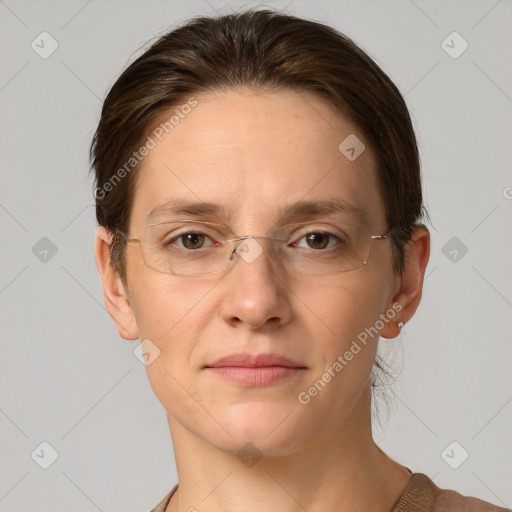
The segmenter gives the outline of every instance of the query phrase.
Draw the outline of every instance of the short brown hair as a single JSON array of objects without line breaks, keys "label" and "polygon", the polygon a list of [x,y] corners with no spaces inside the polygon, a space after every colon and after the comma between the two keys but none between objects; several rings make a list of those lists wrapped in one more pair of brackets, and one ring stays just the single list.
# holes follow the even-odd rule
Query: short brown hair
[{"label": "short brown hair", "polygon": [[[194,94],[243,86],[262,91],[276,91],[287,90],[316,92],[360,129],[376,154],[379,184],[384,200],[388,225],[395,228],[392,235],[394,270],[400,274],[404,267],[404,245],[410,238],[413,229],[428,213],[423,205],[419,154],[411,119],[402,95],[390,79],[371,58],[350,39],[329,26],[276,11],[251,9],[242,12],[216,17],[196,17],[161,37],[125,70],[111,88],[104,102],[100,120],[90,148],[90,160],[95,173],[96,216],[99,224],[114,234],[117,229],[127,232],[138,164],[134,166],[134,172],[119,172],[166,112],[189,99]],[[112,265],[126,282],[124,245],[112,243],[111,256]]]}]

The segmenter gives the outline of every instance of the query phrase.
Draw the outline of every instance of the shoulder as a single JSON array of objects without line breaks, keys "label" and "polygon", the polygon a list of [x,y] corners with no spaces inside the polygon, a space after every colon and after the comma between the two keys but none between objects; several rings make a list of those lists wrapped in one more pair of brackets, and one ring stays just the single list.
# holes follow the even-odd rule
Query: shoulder
[{"label": "shoulder", "polygon": [[149,511],[150,512],[165,512],[166,507],[169,503],[172,496],[175,492],[178,486],[178,484],[176,484],[166,496],[162,499],[158,505]]},{"label": "shoulder", "polygon": [[510,512],[512,509],[507,509],[496,506],[477,498],[464,496],[453,490],[440,489],[430,478],[421,473],[413,473],[409,483],[393,509],[392,512],[443,512],[453,511],[474,512]]}]

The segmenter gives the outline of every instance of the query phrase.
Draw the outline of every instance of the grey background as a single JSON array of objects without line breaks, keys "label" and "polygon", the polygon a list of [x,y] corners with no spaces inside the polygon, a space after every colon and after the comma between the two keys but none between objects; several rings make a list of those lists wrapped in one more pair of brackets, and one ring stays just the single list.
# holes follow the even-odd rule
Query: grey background
[{"label": "grey background", "polygon": [[[177,480],[170,437],[163,408],[152,393],[142,364],[132,354],[138,343],[121,340],[105,309],[93,255],[94,220],[92,182],[88,177],[87,151],[106,92],[143,43],[193,15],[207,14],[263,4],[207,0],[188,2],[42,1],[0,0],[0,116],[1,169],[0,214],[2,240],[0,286],[0,303],[2,334],[0,384],[0,511],[147,511],[167,493]],[[380,343],[393,351],[398,374],[390,420],[374,424],[375,441],[391,456],[414,471],[428,474],[438,485],[512,508],[512,347],[511,341],[512,283],[512,182],[511,165],[512,60],[511,1],[352,1],[287,0],[265,4],[333,25],[355,39],[385,70],[404,93],[414,119],[421,148],[427,205],[432,217],[432,250],[421,307],[397,341]],[[470,44],[467,50],[454,60],[440,44],[455,30]],[[469,453],[469,458],[455,470],[441,456],[454,440]],[[60,46],[45,60],[30,46],[46,30]],[[42,469],[30,455],[35,449],[41,462],[51,452],[38,446],[46,440],[59,454],[49,469]],[[459,462],[462,451],[456,446],[449,460]],[[58,250],[43,257],[48,244],[47,237]],[[460,41],[448,44],[460,49]]]}]

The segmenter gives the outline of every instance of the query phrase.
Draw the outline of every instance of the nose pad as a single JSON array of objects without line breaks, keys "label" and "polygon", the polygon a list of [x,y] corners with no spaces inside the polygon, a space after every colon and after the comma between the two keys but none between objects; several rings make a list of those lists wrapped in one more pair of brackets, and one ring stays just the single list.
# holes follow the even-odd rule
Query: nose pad
[{"label": "nose pad", "polygon": [[233,261],[235,254],[241,256],[241,255],[238,250],[246,241],[247,237],[248,239],[250,237],[246,236],[245,237],[239,238],[236,242],[229,259],[229,262]]},{"label": "nose pad", "polygon": [[240,239],[230,257],[230,262],[234,257],[235,253],[247,263],[251,263],[257,259],[263,251],[262,245],[256,241],[256,238],[266,238],[264,237],[260,237],[246,236]]},{"label": "nose pad", "polygon": [[260,255],[264,252],[263,243],[258,243],[257,239],[272,240],[273,243],[270,249],[270,254],[272,260],[275,255],[279,256],[281,253],[281,249],[276,246],[276,240],[282,241],[281,239],[274,237],[246,236],[241,238],[231,253],[229,258],[229,262],[233,261],[235,254],[236,254],[247,263],[250,264],[260,257]]}]

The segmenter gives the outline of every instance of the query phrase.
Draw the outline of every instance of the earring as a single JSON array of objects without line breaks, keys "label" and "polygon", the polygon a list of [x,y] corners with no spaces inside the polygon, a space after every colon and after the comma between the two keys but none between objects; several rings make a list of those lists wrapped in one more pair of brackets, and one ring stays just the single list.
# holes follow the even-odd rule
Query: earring
[{"label": "earring", "polygon": [[401,331],[402,327],[403,329],[404,323],[400,321],[399,323],[398,321],[398,327],[399,331]]}]

